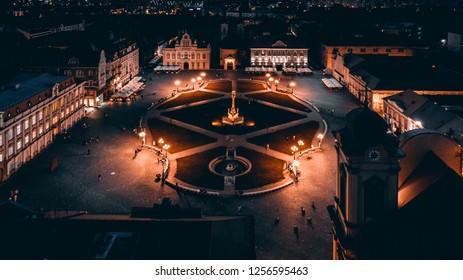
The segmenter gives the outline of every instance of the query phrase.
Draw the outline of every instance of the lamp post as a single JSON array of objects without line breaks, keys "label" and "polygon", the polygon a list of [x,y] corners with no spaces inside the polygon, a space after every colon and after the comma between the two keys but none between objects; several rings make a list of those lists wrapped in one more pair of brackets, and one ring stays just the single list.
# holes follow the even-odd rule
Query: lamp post
[{"label": "lamp post", "polygon": [[194,90],[194,85],[196,81],[195,77],[194,79],[193,77],[191,80],[193,87]]},{"label": "lamp post", "polygon": [[139,134],[139,137],[143,138],[142,139],[142,145],[146,145],[145,144],[146,137],[145,139],[146,135],[146,132],[145,131],[141,131]]},{"label": "lamp post", "polygon": [[277,78],[275,81],[275,85],[276,91],[278,91],[278,87],[279,81]]},{"label": "lamp post", "polygon": [[294,170],[295,180],[298,181],[298,176],[296,175],[298,175],[297,171],[298,173],[297,169],[300,165],[300,162],[296,160],[294,160],[293,163]]},{"label": "lamp post", "polygon": [[290,84],[289,84],[291,88],[291,93],[293,93],[294,88],[296,84],[294,82],[290,82]]},{"label": "lamp post", "polygon": [[295,146],[292,146],[291,148],[293,155],[293,160],[295,160],[297,150],[298,151],[299,150],[297,146],[293,145]]},{"label": "lamp post", "polygon": [[162,150],[164,142],[163,138],[160,138],[158,142],[160,144],[161,150],[161,154],[162,152]]},{"label": "lamp post", "polygon": [[321,146],[321,142],[322,142],[324,135],[323,137],[323,133],[322,135],[321,133],[317,135],[318,142],[318,146],[320,149]]},{"label": "lamp post", "polygon": [[271,76],[271,74],[270,73],[266,73],[265,77],[266,75],[266,78],[270,78]]},{"label": "lamp post", "polygon": [[169,144],[165,144],[163,147],[166,152],[165,157],[166,159],[167,157],[167,151],[170,147],[170,145]]},{"label": "lamp post", "polygon": [[196,79],[199,85],[201,84],[202,78],[201,76],[198,76]]},{"label": "lamp post", "polygon": [[178,80],[175,81],[176,88],[177,94],[178,92],[178,86],[180,85],[180,81]]}]

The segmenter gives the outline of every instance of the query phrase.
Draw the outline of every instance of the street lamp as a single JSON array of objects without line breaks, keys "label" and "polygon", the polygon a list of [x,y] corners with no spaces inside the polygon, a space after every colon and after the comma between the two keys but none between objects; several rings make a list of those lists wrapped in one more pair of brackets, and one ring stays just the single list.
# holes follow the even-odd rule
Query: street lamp
[{"label": "street lamp", "polygon": [[275,82],[276,91],[278,91],[278,87],[279,81],[280,80],[276,79]]},{"label": "street lamp", "polygon": [[321,147],[321,143],[323,139],[324,135],[323,137],[323,133],[322,135],[321,133],[317,135],[318,143],[318,147]]},{"label": "street lamp", "polygon": [[206,74],[205,72],[201,72],[200,76],[203,78],[207,75]]},{"label": "street lamp", "polygon": [[167,158],[167,151],[170,147],[170,145],[169,144],[165,144],[163,147],[165,149],[166,153],[165,157]]},{"label": "street lamp", "polygon": [[295,180],[298,181],[298,178],[297,173],[298,175],[297,171],[298,173],[297,169],[300,165],[300,162],[296,160],[294,160],[293,163],[294,170]]},{"label": "street lamp", "polygon": [[142,145],[146,145],[145,144],[146,137],[145,139],[146,134],[145,131],[141,131],[139,134],[139,137],[143,138],[142,139]]},{"label": "street lamp", "polygon": [[160,138],[158,142],[160,144],[161,150],[161,154],[162,152],[162,146],[164,143],[164,142],[163,138]]},{"label": "street lamp", "polygon": [[297,146],[296,147],[295,145],[291,147],[292,152],[294,157],[293,156],[293,160],[295,160],[297,150],[298,151],[299,150]]},{"label": "street lamp", "polygon": [[193,87],[194,90],[194,85],[196,81],[195,77],[194,79],[193,77],[191,80]]},{"label": "street lamp", "polygon": [[198,76],[196,79],[199,85],[200,83],[201,85],[202,77],[201,76]]},{"label": "street lamp", "polygon": [[176,79],[175,84],[177,88],[176,89],[178,93],[178,86],[180,85],[180,81],[178,79],[177,81]]},{"label": "street lamp", "polygon": [[293,88],[294,88],[296,84],[294,82],[290,82],[290,84],[289,84],[291,88],[291,93],[293,93]]},{"label": "street lamp", "polygon": [[266,73],[266,75],[264,75],[268,78],[272,76],[271,75],[270,73]]}]

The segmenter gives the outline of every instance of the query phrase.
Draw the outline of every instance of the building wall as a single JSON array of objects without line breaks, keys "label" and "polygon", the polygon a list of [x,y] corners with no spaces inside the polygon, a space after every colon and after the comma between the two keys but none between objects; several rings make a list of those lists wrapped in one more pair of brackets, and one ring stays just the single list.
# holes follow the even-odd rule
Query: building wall
[{"label": "building wall", "polygon": [[210,54],[211,52],[210,47],[202,48],[198,47],[196,42],[192,41],[188,33],[184,33],[180,41],[175,44],[175,47],[168,47],[164,48],[163,53],[163,65],[168,66],[179,66],[183,70],[205,70],[210,69]]},{"label": "building wall", "polygon": [[364,55],[373,54],[377,54],[393,56],[414,56],[414,49],[409,47],[397,46],[332,46],[322,45],[321,50],[321,62],[324,67],[328,69],[333,69],[333,52],[336,48],[336,52],[342,55],[349,53],[358,54],[366,54]]},{"label": "building wall", "polygon": [[224,62],[225,63],[224,59],[230,55],[234,58],[235,58],[235,64],[238,65],[239,65],[238,56],[238,50],[236,49],[226,49],[220,48],[220,66],[224,66]]},{"label": "building wall", "polygon": [[250,60],[251,66],[259,67],[257,66],[274,67],[280,65],[284,67],[308,67],[308,49],[304,48],[271,48],[250,48]]},{"label": "building wall", "polygon": [[6,180],[24,164],[33,158],[41,151],[53,142],[55,135],[71,127],[84,116],[84,83],[76,84],[73,78],[67,80],[67,82],[54,87],[14,106],[14,108],[22,108],[19,113],[6,119],[7,114],[3,113],[0,129],[0,181]]}]

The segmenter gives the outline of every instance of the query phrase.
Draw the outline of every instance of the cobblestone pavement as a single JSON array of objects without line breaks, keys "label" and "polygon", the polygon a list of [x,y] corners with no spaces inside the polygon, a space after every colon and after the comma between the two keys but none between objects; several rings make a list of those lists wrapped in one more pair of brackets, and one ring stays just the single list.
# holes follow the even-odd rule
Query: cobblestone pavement
[{"label": "cobblestone pavement", "polygon": [[[229,197],[206,197],[181,193],[154,181],[155,175],[160,173],[161,167],[154,153],[144,150],[135,157],[135,149],[142,141],[131,131],[139,125],[140,117],[145,115],[149,106],[157,99],[170,96],[175,86],[175,80],[188,81],[199,75],[200,71],[185,71],[178,74],[144,74],[147,82],[142,99],[131,103],[107,104],[89,114],[70,131],[71,139],[66,141],[59,140],[26,165],[7,182],[0,187],[0,201],[6,200],[11,189],[19,189],[19,202],[37,208],[48,210],[57,209],[84,210],[100,213],[118,213],[129,212],[132,206],[150,206],[161,201],[163,197],[169,196],[173,202],[185,207],[202,207],[205,215],[224,215],[237,214],[240,205],[242,215],[251,215],[255,216],[256,251],[258,259],[330,259],[332,249],[329,218],[325,206],[332,204],[335,191],[336,156],[333,137],[329,132],[323,142],[323,152],[311,154],[301,159],[301,173],[299,182],[279,191],[260,196],[243,198]],[[317,106],[325,107],[327,112],[334,108],[334,113],[321,113],[322,117],[328,122],[328,131],[340,128],[344,123],[342,116],[357,105],[354,98],[348,92],[330,92],[324,89],[319,75],[310,77],[295,77],[296,86],[293,90],[297,96],[312,102]],[[223,78],[250,77],[238,71],[207,71],[206,79],[216,78],[214,73],[223,72]],[[59,160],[59,168],[51,174],[49,170],[49,163],[56,155]],[[81,140],[93,138],[91,143],[83,145]],[[280,86],[292,78],[282,77]],[[305,207],[307,214],[301,215],[301,207]],[[274,222],[277,216],[281,221],[275,226]],[[298,235],[294,231],[294,225],[298,225]],[[312,224],[306,223],[310,216]],[[83,122],[90,126],[84,129]],[[253,76],[253,79],[264,77]],[[101,181],[97,178],[101,173]]]}]

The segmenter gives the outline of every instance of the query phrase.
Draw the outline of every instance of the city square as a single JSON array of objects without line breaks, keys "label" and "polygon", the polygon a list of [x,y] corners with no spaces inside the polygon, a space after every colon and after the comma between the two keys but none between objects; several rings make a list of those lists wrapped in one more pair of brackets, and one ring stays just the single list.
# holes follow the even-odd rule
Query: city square
[{"label": "city square", "polygon": [[[197,97],[178,101],[171,95],[176,89],[175,81],[190,81],[192,77],[199,76],[200,72],[187,71],[176,74],[155,74],[147,72],[142,76],[147,81],[144,89],[137,100],[125,103],[106,103],[99,108],[87,111],[85,118],[69,131],[69,138],[58,141],[21,169],[2,189],[2,196],[6,197],[12,189],[19,189],[19,202],[48,211],[53,210],[83,210],[95,213],[128,213],[133,206],[149,207],[167,197],[183,207],[202,207],[204,216],[225,215],[251,215],[255,216],[256,254],[258,259],[330,259],[332,238],[328,214],[325,209],[334,195],[335,180],[333,138],[330,131],[344,125],[343,116],[358,104],[347,92],[330,92],[323,87],[322,76],[300,77],[277,76],[281,85],[292,82],[296,84],[292,101],[281,101],[308,114],[312,114],[320,125],[319,131],[323,133],[325,119],[328,126],[320,149],[300,156],[291,151],[293,136],[286,133],[265,140],[251,134],[249,138],[258,145],[245,142],[237,137],[236,146],[246,145],[253,148],[259,154],[274,155],[281,160],[279,172],[287,179],[263,183],[267,185],[251,191],[271,189],[280,183],[289,183],[285,187],[271,192],[247,196],[234,193],[216,196],[187,190],[203,188],[214,194],[215,189],[186,183],[176,177],[176,168],[170,169],[166,181],[171,183],[173,188],[156,179],[156,174],[162,174],[162,164],[158,159],[158,154],[148,149],[135,152],[144,142],[155,147],[169,145],[169,150],[163,150],[175,167],[180,159],[203,154],[224,154],[233,136],[227,139],[228,134],[202,133],[204,129],[186,129],[176,125],[177,120],[153,120],[151,116],[169,108],[169,102],[180,102],[173,107],[194,108],[194,102],[224,98],[228,105],[231,99],[224,97],[228,88],[214,96]],[[267,81],[265,75],[253,76],[237,71],[206,71],[205,81],[216,80],[218,72],[222,73],[222,80],[253,80],[263,83]],[[296,154],[298,158],[300,173],[296,182],[284,167],[286,161],[293,162]],[[58,156],[59,166],[54,172],[48,171],[49,161]],[[278,131],[268,131],[264,126],[261,137],[276,135]],[[141,127],[151,131],[142,139],[139,134]],[[256,90],[266,92],[265,87],[251,88],[251,97]],[[153,108],[152,104],[163,98],[167,100]],[[263,96],[265,102],[279,102],[269,97]],[[318,145],[318,139],[309,139],[312,144]],[[248,98],[237,107],[248,105]],[[194,162],[186,160],[194,171]],[[159,141],[162,137],[165,144],[153,143]],[[271,143],[268,149],[262,140]],[[223,179],[217,178],[214,182],[223,183]],[[296,104],[306,104],[306,110]],[[77,179],[84,173],[85,180]],[[170,130],[175,135],[173,139],[169,134]],[[260,96],[253,95],[254,100],[258,100]],[[84,145],[81,141],[91,139]],[[311,136],[317,134],[316,127]],[[287,141],[287,151],[283,149]],[[21,172],[28,173],[27,178]],[[201,160],[198,165],[205,165]],[[296,225],[299,231],[294,231]]]}]

